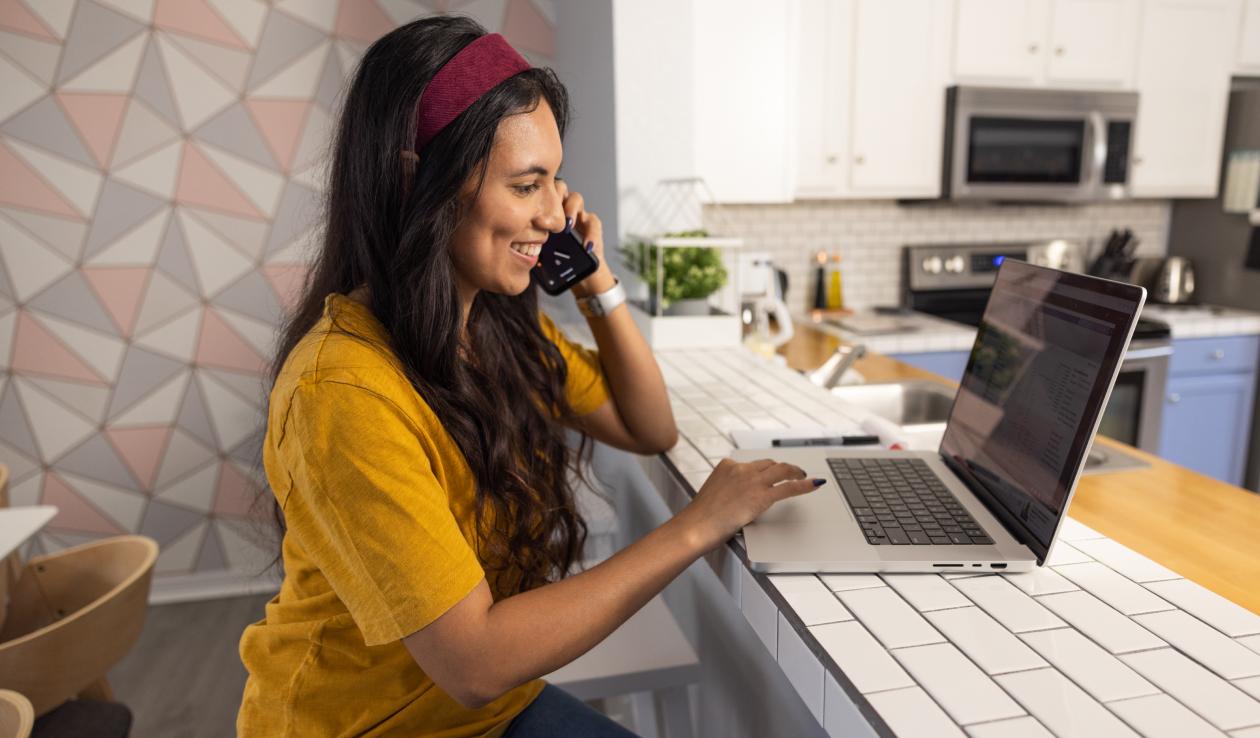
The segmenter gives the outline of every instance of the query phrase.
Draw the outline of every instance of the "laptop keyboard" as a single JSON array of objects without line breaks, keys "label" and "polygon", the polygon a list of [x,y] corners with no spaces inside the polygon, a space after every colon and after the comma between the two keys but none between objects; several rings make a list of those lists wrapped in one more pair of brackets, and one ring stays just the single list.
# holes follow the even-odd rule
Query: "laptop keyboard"
[{"label": "laptop keyboard", "polygon": [[869,543],[875,545],[984,545],[993,543],[924,460],[915,458],[848,459],[828,458],[828,463]]}]

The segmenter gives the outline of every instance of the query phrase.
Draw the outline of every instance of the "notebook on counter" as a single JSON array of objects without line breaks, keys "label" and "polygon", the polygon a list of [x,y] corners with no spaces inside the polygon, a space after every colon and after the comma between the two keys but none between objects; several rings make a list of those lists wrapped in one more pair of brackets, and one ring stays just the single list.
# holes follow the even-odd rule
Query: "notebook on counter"
[{"label": "notebook on counter", "polygon": [[1145,289],[1127,284],[1007,260],[1001,265],[937,451],[890,451],[858,446],[780,446],[772,450],[741,448],[731,456],[741,462],[768,456],[801,466],[808,475],[831,481],[815,492],[780,502],[743,530],[748,559],[755,569],[768,572],[940,572],[983,569],[1027,570],[1044,563],[1062,524],[1146,296]]}]

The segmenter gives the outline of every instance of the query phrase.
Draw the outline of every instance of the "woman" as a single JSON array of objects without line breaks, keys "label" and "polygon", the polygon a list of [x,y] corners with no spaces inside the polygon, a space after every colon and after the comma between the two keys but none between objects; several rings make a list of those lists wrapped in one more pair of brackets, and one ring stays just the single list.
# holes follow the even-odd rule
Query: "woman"
[{"label": "woman", "polygon": [[576,461],[564,442],[565,427],[631,452],[658,453],[678,439],[660,371],[624,307],[617,306],[618,284],[605,263],[572,291],[607,314],[587,317],[599,354],[574,346],[539,311],[529,275],[548,233],[574,228],[602,258],[601,223],[558,176],[568,111],[565,91],[551,71],[531,68],[506,42],[467,19],[435,16],[401,27],[377,41],[365,54],[346,99],[333,154],[324,243],[299,306],[283,334],[269,410],[263,462],[282,515],[285,580],[262,620],[244,631],[240,653],[249,675],[237,724],[240,735],[584,735],[625,735],[620,727],[539,678],[579,656],[608,635],[687,566],[781,498],[815,488],[797,467],[774,463],[720,464],[692,503],[672,520],[602,564],[565,579],[586,537],[567,474]]}]

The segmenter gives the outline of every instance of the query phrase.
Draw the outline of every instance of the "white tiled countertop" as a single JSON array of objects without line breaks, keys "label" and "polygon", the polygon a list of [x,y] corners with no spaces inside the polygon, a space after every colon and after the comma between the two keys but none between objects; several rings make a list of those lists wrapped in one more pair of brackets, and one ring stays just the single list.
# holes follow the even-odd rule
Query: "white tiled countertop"
[{"label": "white tiled countertop", "polygon": [[[1069,518],[1046,567],[1020,574],[870,575],[763,575],[749,570],[738,539],[709,560],[751,626],[818,721],[831,735],[964,736],[1052,735],[1260,736],[1260,617]],[[715,462],[731,450],[730,430],[747,427],[826,426],[854,419],[857,414],[797,373],[741,349],[657,352],[683,439],[667,456],[669,478],[688,496],[701,486]],[[866,725],[854,726],[855,713]]]},{"label": "white tiled countertop", "polygon": [[[829,322],[815,322],[806,314],[797,315],[794,319],[853,344],[864,344],[868,350],[884,354],[907,354],[952,351],[969,351],[974,341],[975,328],[920,313],[910,313],[896,317],[906,329],[880,333],[859,333]],[[1260,334],[1260,312],[1214,306],[1172,306],[1147,304],[1142,315],[1168,323],[1174,339]],[[870,311],[858,311],[855,315],[859,318],[875,315]]]}]

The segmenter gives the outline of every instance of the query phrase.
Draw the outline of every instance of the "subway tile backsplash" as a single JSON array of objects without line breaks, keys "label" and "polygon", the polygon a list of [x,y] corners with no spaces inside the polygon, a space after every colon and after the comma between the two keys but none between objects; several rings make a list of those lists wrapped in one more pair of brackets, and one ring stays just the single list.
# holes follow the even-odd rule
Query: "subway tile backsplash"
[{"label": "subway tile backsplash", "polygon": [[711,230],[744,237],[747,251],[766,251],[789,276],[788,304],[794,311],[806,309],[812,301],[812,255],[819,250],[841,252],[846,307],[859,308],[900,303],[901,282],[901,247],[908,244],[1036,241],[1060,238],[1085,242],[1091,257],[1100,250],[1108,232],[1114,228],[1131,228],[1139,239],[1138,254],[1158,257],[1166,254],[1170,208],[1168,200],[1143,200],[1074,206],[1042,205],[969,205],[934,203],[902,205],[888,200],[800,201],[789,204],[773,204],[706,206],[704,219]]}]

